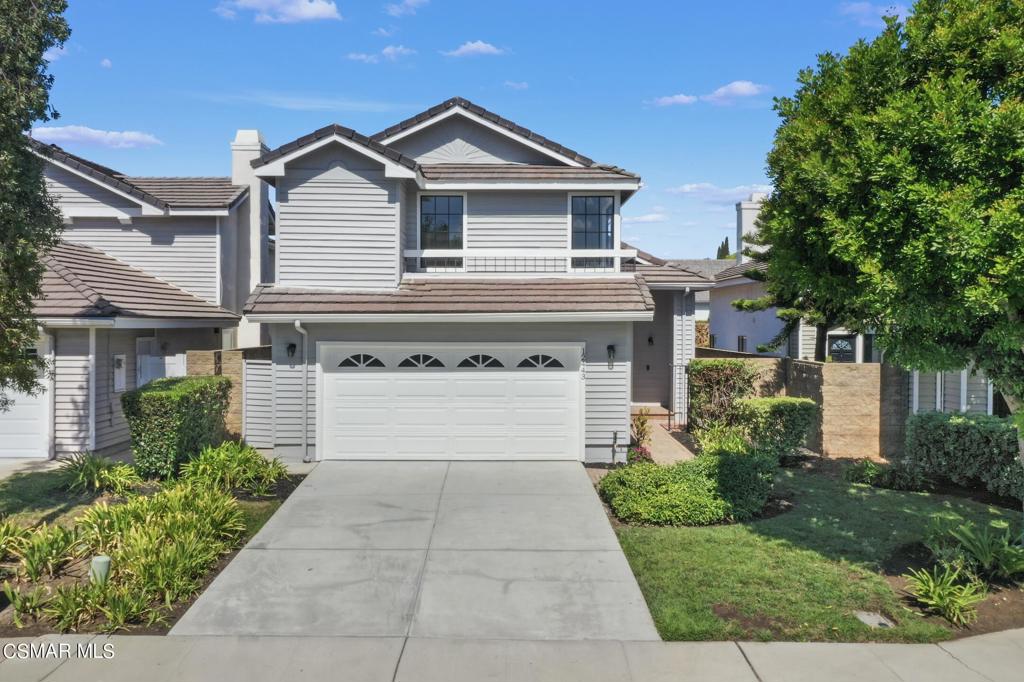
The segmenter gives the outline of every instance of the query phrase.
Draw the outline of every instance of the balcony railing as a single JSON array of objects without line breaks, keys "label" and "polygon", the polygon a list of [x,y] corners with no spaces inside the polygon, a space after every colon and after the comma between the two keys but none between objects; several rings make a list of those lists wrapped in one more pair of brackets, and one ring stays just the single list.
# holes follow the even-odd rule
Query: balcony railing
[{"label": "balcony railing", "polygon": [[469,273],[606,273],[626,270],[622,262],[636,258],[636,251],[631,249],[492,249],[469,248],[465,249],[408,249],[403,252],[406,272],[446,273],[450,272]]}]

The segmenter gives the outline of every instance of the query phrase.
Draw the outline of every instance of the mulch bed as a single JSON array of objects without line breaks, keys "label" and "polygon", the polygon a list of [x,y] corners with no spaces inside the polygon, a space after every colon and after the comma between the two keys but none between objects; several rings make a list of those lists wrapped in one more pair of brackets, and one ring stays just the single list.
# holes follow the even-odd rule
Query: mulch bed
[{"label": "mulch bed", "polygon": [[[153,625],[137,624],[118,631],[117,635],[166,635],[176,623],[242,549],[252,536],[244,538],[240,547],[221,557],[207,575],[197,593],[187,600],[176,603],[162,612],[164,621]],[[0,591],[0,637],[33,637],[57,632],[49,622],[28,622],[25,627],[17,628],[13,622],[13,612],[5,595]],[[84,580],[88,574],[91,557],[77,560],[64,567],[55,579],[39,581],[33,584],[55,588],[60,585]],[[292,475],[277,484],[273,497],[254,497],[242,494],[236,495],[238,501],[267,501],[275,499],[284,502],[305,478],[301,475]],[[0,583],[5,579],[11,579],[10,573],[17,564],[0,564]],[[99,623],[89,623],[80,632],[99,632]]]}]

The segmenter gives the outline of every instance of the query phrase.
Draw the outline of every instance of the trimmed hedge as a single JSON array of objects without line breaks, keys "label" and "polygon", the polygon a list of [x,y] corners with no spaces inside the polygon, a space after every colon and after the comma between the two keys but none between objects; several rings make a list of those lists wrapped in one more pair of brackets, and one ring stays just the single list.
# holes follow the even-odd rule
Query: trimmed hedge
[{"label": "trimmed hedge", "polygon": [[666,466],[650,463],[640,463],[614,470],[599,482],[599,492],[618,518],[627,522],[654,525],[679,525],[700,526],[729,521],[744,521],[754,516],[764,508],[773,485],[776,463],[768,457],[740,454],[699,455],[696,459]]},{"label": "trimmed hedge", "polygon": [[755,450],[760,453],[774,457],[778,460],[795,454],[797,448],[802,445],[810,429],[818,417],[819,412],[818,405],[812,400],[806,398],[784,397],[768,397],[764,398],[749,398],[736,401],[734,407],[738,420],[742,423]]},{"label": "trimmed hedge", "polygon": [[717,422],[735,423],[734,402],[753,394],[755,381],[760,373],[759,369],[742,360],[730,359],[695,359],[690,362],[688,370],[689,398],[689,423],[691,430],[700,431]]},{"label": "trimmed hedge", "polygon": [[1017,429],[1010,419],[986,415],[929,412],[910,416],[908,420],[903,457],[893,468],[906,470],[919,477],[951,481],[959,485],[972,486],[984,485],[988,490],[999,495],[1024,500],[1024,469],[1018,457]]},{"label": "trimmed hedge", "polygon": [[130,429],[131,445],[136,467],[142,475],[168,478],[176,475],[181,464],[190,459],[206,447],[222,443],[225,433],[225,419],[231,382],[224,376],[194,376],[156,380],[138,389],[126,392],[122,397],[122,407]]}]

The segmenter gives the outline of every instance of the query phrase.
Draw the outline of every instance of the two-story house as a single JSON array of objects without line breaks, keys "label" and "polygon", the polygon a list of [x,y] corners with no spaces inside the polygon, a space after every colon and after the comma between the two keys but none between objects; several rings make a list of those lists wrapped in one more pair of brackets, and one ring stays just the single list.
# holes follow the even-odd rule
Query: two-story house
[{"label": "two-story house", "polygon": [[44,390],[36,395],[12,394],[12,408],[0,414],[0,457],[49,457],[87,450],[103,450],[125,446],[129,431],[121,411],[120,394],[154,378],[184,374],[185,351],[259,344],[260,327],[240,320],[241,307],[254,285],[273,276],[267,252],[270,211],[266,184],[253,176],[250,161],[266,150],[254,131],[241,131],[232,146],[233,173],[231,177],[174,178],[129,176],[30,138],[27,143],[43,161],[48,192],[58,201],[65,222],[62,243],[45,255],[41,297],[34,303],[40,331],[38,343],[25,351],[46,356],[51,370],[41,377]]},{"label": "two-story house", "polygon": [[268,406],[256,421],[246,420],[247,440],[279,454],[321,459],[429,458],[622,460],[628,441],[632,402],[661,404],[680,416],[685,414],[686,365],[694,353],[694,293],[712,286],[708,278],[661,261],[653,262],[620,243],[620,209],[642,186],[637,175],[600,163],[463,99],[454,98],[371,136],[337,125],[328,126],[258,156],[251,163],[255,176],[276,187],[275,281],[257,287],[243,309],[248,321],[267,324],[272,351],[269,380],[247,385],[246,404]]}]

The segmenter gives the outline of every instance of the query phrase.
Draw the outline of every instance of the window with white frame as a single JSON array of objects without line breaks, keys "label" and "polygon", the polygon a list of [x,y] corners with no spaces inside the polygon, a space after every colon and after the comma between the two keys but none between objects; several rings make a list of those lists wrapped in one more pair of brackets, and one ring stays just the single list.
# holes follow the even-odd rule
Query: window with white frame
[{"label": "window with white frame", "polygon": [[[573,249],[614,249],[614,233],[615,201],[613,196],[572,196],[571,201],[571,241]],[[614,267],[613,259],[600,257],[577,257],[572,259],[572,268],[579,270],[606,270]]]},{"label": "window with white frame", "polygon": [[420,200],[420,249],[463,249],[463,230],[464,204],[462,195],[421,195]]}]

